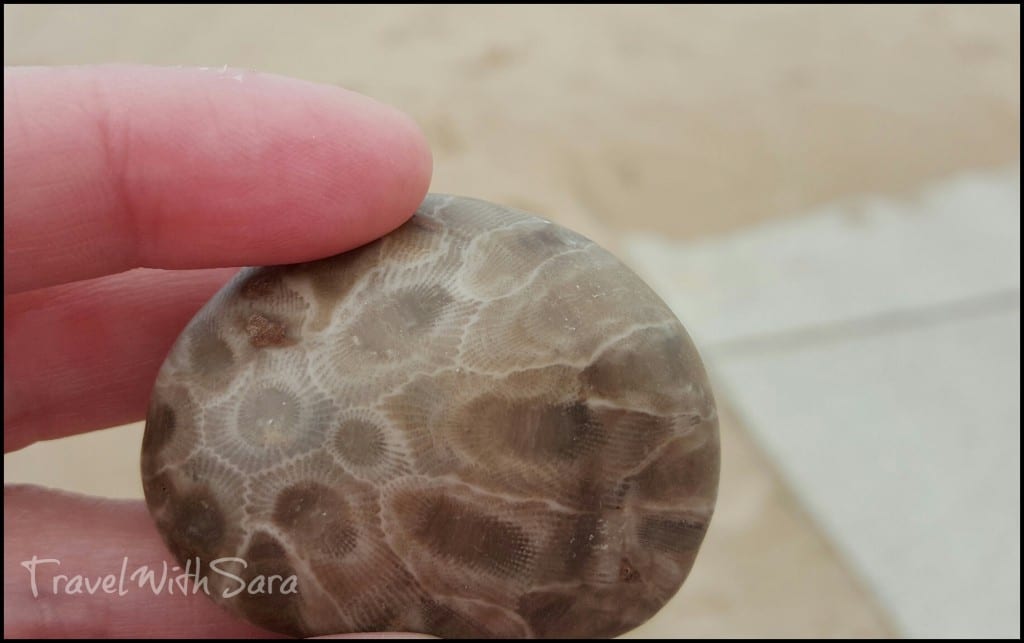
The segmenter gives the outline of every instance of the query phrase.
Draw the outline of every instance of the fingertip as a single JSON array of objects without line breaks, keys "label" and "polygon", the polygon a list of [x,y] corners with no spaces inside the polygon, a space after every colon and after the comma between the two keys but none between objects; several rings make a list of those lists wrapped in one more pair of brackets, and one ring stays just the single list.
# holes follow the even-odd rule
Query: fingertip
[{"label": "fingertip", "polygon": [[425,135],[411,117],[374,99],[334,86],[231,68],[162,68],[118,65],[94,67],[5,69],[5,211],[9,225],[5,230],[5,290],[13,292],[109,274],[137,267],[198,268],[299,262],[335,254],[369,242],[399,226],[415,212],[431,183],[432,159]]},{"label": "fingertip", "polygon": [[367,230],[363,242],[369,242],[395,229],[407,221],[415,212],[426,196],[431,182],[433,169],[433,156],[427,139],[420,126],[413,117],[397,108],[368,98],[373,101],[381,122],[376,128],[377,135],[373,141],[374,151],[367,150],[363,152],[367,158],[374,157],[376,165],[375,171],[369,173],[368,180],[378,182],[372,190],[366,183]]},{"label": "fingertip", "polygon": [[303,135],[295,136],[298,128],[294,125],[282,147],[291,149],[290,161],[315,176],[321,175],[317,185],[323,189],[324,200],[315,201],[316,193],[309,194],[314,200],[311,212],[323,211],[345,226],[341,232],[345,249],[371,241],[398,227],[412,216],[425,197],[432,178],[433,158],[427,138],[412,116],[392,105],[338,86],[318,84],[286,77],[266,74],[254,74],[259,81],[274,85],[276,94],[292,93],[308,97],[302,103],[301,116],[292,115],[292,124],[306,117],[309,124]]}]

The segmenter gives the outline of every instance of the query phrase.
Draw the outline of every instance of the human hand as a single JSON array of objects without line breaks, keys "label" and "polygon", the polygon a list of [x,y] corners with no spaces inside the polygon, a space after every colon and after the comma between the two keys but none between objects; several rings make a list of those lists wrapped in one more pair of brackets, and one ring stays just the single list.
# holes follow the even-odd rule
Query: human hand
[{"label": "human hand", "polygon": [[[423,136],[407,117],[367,98],[335,88],[236,70],[169,69],[118,66],[69,68],[9,68],[4,72],[4,289],[5,297],[4,452],[47,440],[143,419],[157,370],[175,338],[194,313],[235,273],[233,266],[290,263],[331,255],[366,243],[397,227],[415,211],[429,185],[432,161]],[[99,499],[28,486],[5,487],[4,634],[10,637],[247,637],[271,635],[231,616],[203,595],[157,594],[134,587],[125,593],[52,593],[53,575],[81,576],[91,581],[145,565],[154,570],[171,559],[142,502]],[[61,560],[61,565],[37,564],[38,598],[33,597],[25,562],[33,558]]]}]

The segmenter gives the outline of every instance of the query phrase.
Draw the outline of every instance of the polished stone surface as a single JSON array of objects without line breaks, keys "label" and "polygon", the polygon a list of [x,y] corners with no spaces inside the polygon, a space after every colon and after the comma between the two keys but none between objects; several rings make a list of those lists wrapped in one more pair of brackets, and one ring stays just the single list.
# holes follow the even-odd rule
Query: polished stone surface
[{"label": "polished stone surface", "polygon": [[366,631],[412,631],[444,636],[612,636],[629,630],[651,617],[676,592],[690,570],[712,514],[717,488],[719,455],[716,408],[700,358],[677,318],[643,282],[609,253],[579,235],[539,218],[477,200],[431,195],[410,222],[378,242],[320,262],[243,271],[196,316],[174,346],[158,378],[147,422],[142,465],[146,499],[162,534],[178,560],[240,558],[248,564],[228,569],[247,581],[296,575],[298,592],[220,594],[237,584],[221,573],[207,576],[212,595],[232,611],[269,628],[296,636]]}]

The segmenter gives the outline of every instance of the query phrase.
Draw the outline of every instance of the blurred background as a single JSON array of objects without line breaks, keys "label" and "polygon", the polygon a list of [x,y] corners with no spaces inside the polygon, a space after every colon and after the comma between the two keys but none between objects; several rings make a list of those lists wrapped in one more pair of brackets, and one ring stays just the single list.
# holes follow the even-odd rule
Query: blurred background
[{"label": "blurred background", "polygon": [[[474,196],[540,213],[598,240],[635,268],[672,305],[700,347],[712,376],[722,415],[723,467],[718,509],[693,572],[675,600],[631,637],[775,637],[1020,636],[1020,147],[1020,12],[1018,6],[786,7],[126,6],[4,6],[4,65],[43,65],[118,62],[246,68],[339,85],[396,105],[420,122],[436,154],[432,191]],[[33,482],[104,495],[141,498],[138,465],[141,424],[33,446],[5,457],[5,482]]]}]

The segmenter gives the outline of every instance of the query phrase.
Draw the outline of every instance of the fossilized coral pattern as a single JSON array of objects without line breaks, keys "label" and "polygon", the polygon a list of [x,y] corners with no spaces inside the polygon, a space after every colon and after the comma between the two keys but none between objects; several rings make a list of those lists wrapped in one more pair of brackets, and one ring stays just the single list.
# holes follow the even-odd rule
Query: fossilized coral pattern
[{"label": "fossilized coral pattern", "polygon": [[431,195],[409,223],[374,244],[319,262],[242,271],[188,325],[160,372],[147,420],[142,467],[147,501],[165,539],[179,560],[239,557],[248,563],[230,570],[247,580],[262,575],[299,576],[298,593],[241,594],[222,600],[227,577],[208,575],[212,595],[240,615],[279,632],[304,636],[350,631],[412,631],[444,636],[612,636],[647,620],[677,591],[693,562],[713,510],[718,478],[718,435],[714,403],[700,359],[679,321],[639,278],[591,241],[539,218],[471,199]]}]

